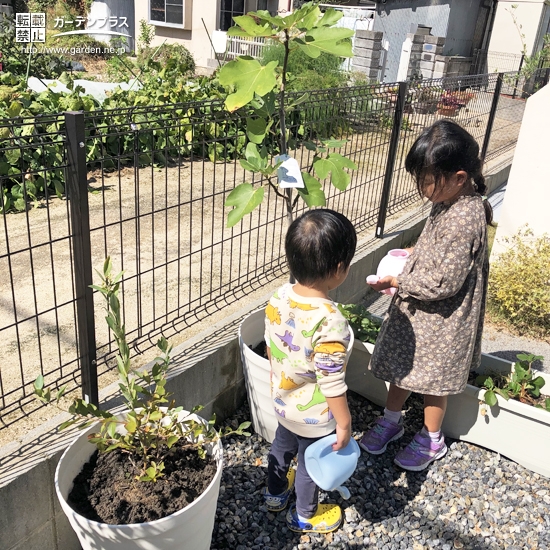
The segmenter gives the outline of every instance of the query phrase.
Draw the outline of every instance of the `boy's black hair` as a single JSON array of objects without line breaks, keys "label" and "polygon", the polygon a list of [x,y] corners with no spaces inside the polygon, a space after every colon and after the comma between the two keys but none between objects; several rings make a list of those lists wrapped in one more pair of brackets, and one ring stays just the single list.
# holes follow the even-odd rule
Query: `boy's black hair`
[{"label": "boy's black hair", "polygon": [[[444,119],[436,121],[432,126],[425,129],[413,144],[405,160],[405,169],[415,178],[418,191],[423,196],[422,189],[425,176],[430,175],[434,177],[436,191],[443,177],[454,174],[459,171],[465,171],[473,182],[475,191],[481,195],[485,195],[487,188],[482,172],[482,162],[479,156],[479,147],[473,136],[458,124],[451,120]],[[484,204],[488,224],[492,222],[492,209],[490,203],[485,199]]]},{"label": "boy's black hair", "polygon": [[357,238],[354,226],[344,215],[329,209],[309,210],[293,221],[288,230],[285,240],[285,251],[291,273],[299,283],[307,286],[336,274],[340,266],[344,269],[348,268],[355,253]]}]

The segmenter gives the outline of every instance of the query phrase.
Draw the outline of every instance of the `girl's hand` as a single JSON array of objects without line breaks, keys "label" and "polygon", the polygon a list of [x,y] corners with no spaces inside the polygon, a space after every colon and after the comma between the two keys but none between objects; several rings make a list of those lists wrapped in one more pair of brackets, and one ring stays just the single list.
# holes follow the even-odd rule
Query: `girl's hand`
[{"label": "girl's hand", "polygon": [[336,429],[337,441],[332,446],[332,451],[337,451],[346,447],[351,439],[351,423],[346,427],[342,428],[337,423]]},{"label": "girl's hand", "polygon": [[380,279],[375,283],[367,283],[376,291],[382,291],[392,287],[398,288],[398,283],[396,278],[392,276],[387,276]]}]

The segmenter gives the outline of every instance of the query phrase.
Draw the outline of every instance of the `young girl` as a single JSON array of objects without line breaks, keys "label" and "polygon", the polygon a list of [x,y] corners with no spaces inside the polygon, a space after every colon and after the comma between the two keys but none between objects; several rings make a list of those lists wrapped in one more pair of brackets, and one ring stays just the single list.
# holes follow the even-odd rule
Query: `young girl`
[{"label": "young girl", "polygon": [[424,427],[397,455],[394,463],[407,470],[422,471],[433,461],[444,456],[447,450],[441,428],[447,405],[447,396],[462,392],[466,386],[469,371],[479,366],[488,273],[487,224],[492,222],[492,209],[484,195],[486,191],[478,145],[472,136],[458,124],[448,120],[440,120],[421,133],[404,161],[406,169],[415,179],[419,193],[433,203],[431,213],[401,275],[396,278],[389,276],[370,286],[377,291],[392,287],[397,289],[381,329],[369,368],[377,378],[391,382],[384,413],[364,435],[360,443],[362,448],[372,454],[381,454],[386,450],[387,444],[403,436],[402,407],[412,391],[424,394]]},{"label": "young girl", "polygon": [[[328,209],[307,211],[290,225],[285,241],[286,258],[297,284],[286,284],[273,295],[266,309],[265,338],[271,365],[271,389],[273,404],[279,423],[268,459],[268,483],[262,492],[268,511],[280,511],[286,507],[295,481],[296,505],[291,507],[286,516],[287,525],[292,531],[328,533],[338,528],[342,518],[341,508],[333,504],[318,504],[318,487],[309,476],[305,467],[304,452],[313,442],[336,431],[337,440],[332,449],[338,450],[347,446],[351,436],[351,419],[346,397],[345,371],[350,335],[348,323],[327,293],[341,284],[347,276],[356,246],[356,232],[350,221],[343,215]],[[290,466],[292,459],[298,454],[297,473]]]}]

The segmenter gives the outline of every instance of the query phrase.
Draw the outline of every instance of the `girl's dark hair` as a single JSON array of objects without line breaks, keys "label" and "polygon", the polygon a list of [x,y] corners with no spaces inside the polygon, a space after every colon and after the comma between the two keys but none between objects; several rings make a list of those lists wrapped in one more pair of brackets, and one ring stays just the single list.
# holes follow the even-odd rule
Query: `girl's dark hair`
[{"label": "girl's dark hair", "polygon": [[[449,120],[443,119],[438,121],[423,131],[412,146],[405,160],[405,169],[415,178],[418,191],[422,195],[423,179],[428,174],[434,177],[436,191],[443,177],[452,175],[459,171],[465,171],[472,180],[475,191],[480,195],[485,195],[487,188],[482,172],[482,162],[479,156],[479,147],[473,136],[458,124]],[[493,215],[490,202],[483,200],[487,223],[492,224]]]},{"label": "girl's dark hair", "polygon": [[286,255],[291,273],[299,283],[307,286],[335,275],[340,266],[347,270],[355,253],[357,238],[354,226],[344,215],[329,209],[317,209],[306,212],[292,222],[286,235],[285,244]]}]

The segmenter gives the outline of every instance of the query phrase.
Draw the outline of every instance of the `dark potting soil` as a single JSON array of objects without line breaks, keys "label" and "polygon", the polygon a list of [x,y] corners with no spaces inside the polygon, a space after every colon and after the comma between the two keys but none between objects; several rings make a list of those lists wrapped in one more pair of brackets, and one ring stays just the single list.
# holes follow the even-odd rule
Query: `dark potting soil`
[{"label": "dark potting soil", "polygon": [[253,348],[252,349],[253,352],[262,357],[266,359],[268,359],[267,352],[267,347],[265,341],[261,341],[260,343]]},{"label": "dark potting soil", "polygon": [[69,505],[78,513],[90,520],[116,525],[150,522],[168,516],[182,509],[201,495],[215,476],[217,468],[215,459],[209,456],[204,459],[200,458],[195,450],[182,448],[177,444],[172,448],[173,452],[164,459],[165,468],[163,476],[155,482],[149,481],[145,482],[134,479],[139,472],[128,459],[128,454],[118,450],[100,454],[96,451],[77,476],[68,498]]}]

